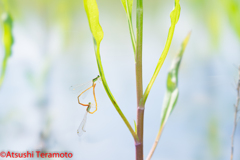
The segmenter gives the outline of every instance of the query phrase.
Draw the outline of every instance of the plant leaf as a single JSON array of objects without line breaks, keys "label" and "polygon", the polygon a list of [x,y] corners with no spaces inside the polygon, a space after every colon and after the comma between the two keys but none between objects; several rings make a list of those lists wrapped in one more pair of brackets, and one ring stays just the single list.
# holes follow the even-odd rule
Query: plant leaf
[{"label": "plant leaf", "polygon": [[94,38],[99,48],[100,43],[103,38],[103,31],[101,26],[99,22],[99,14],[98,7],[96,1],[97,0],[84,0],[84,7],[87,14],[88,19],[90,28]]},{"label": "plant leaf", "polygon": [[162,52],[153,75],[148,85],[140,102],[141,105],[146,103],[147,98],[154,83],[155,79],[156,79],[159,72],[165,60],[169,50],[172,40],[175,28],[176,25],[179,19],[181,7],[180,8],[179,0],[175,0],[175,6],[171,13],[170,12],[171,25],[169,29],[167,40],[163,51]]},{"label": "plant leaf", "polygon": [[132,19],[132,10],[133,0],[121,0],[122,3],[127,15],[131,18],[129,19]]},{"label": "plant leaf", "polygon": [[190,32],[183,42],[181,48],[180,52],[178,53],[172,63],[172,65],[167,77],[167,91],[166,91],[163,103],[161,115],[161,128],[164,126],[169,117],[175,106],[178,98],[179,92],[177,85],[178,83],[178,74],[179,68],[184,51],[189,40],[190,34]]},{"label": "plant leaf", "polygon": [[99,22],[99,14],[98,7],[96,1],[97,0],[84,0],[84,4],[85,10],[87,14],[88,19],[90,28],[93,35],[94,48],[96,57],[97,63],[98,68],[100,77],[101,77],[102,83],[107,94],[112,103],[119,114],[128,128],[132,135],[136,143],[137,142],[139,141],[137,134],[134,131],[130,124],[118,105],[109,88],[105,77],[104,72],[102,65],[100,54],[100,43],[103,38],[103,32]]},{"label": "plant leaf", "polygon": [[181,48],[180,52],[177,54],[175,59],[173,60],[172,65],[167,77],[167,90],[164,98],[161,115],[161,124],[157,135],[154,143],[146,159],[149,160],[150,160],[157,146],[163,130],[164,126],[175,106],[177,101],[179,92],[177,87],[178,79],[178,72],[182,57],[187,44],[189,40],[190,34],[190,32],[183,42]]},{"label": "plant leaf", "polygon": [[137,135],[137,126],[135,120],[134,120],[135,132]]},{"label": "plant leaf", "polygon": [[134,56],[135,58],[136,43],[135,36],[132,23],[132,10],[133,0],[121,0],[122,3],[127,15],[128,20],[129,30],[131,38],[133,48]]},{"label": "plant leaf", "polygon": [[180,16],[180,12],[181,8],[179,2],[181,0],[175,0],[175,8],[173,10],[170,14],[171,23],[172,25],[176,25],[178,21]]},{"label": "plant leaf", "polygon": [[1,86],[2,85],[6,70],[7,63],[8,59],[11,55],[12,51],[12,46],[14,42],[12,30],[13,26],[12,24],[13,22],[11,17],[9,13],[4,13],[2,14],[3,28],[3,43],[5,51],[5,53],[2,65],[2,69],[0,79],[0,88]]}]

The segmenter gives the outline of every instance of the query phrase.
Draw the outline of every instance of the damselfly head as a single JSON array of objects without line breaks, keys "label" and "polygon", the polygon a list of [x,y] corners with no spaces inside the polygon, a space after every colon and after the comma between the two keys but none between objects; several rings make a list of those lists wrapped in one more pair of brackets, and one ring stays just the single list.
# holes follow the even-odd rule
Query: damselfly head
[{"label": "damselfly head", "polygon": [[102,83],[102,80],[100,76],[97,81],[100,83]]},{"label": "damselfly head", "polygon": [[95,102],[89,102],[88,107],[86,109],[87,112],[92,112],[96,109],[96,105]]},{"label": "damselfly head", "polygon": [[92,80],[93,84],[97,82],[100,82],[101,81],[101,77],[98,75],[97,77]]}]

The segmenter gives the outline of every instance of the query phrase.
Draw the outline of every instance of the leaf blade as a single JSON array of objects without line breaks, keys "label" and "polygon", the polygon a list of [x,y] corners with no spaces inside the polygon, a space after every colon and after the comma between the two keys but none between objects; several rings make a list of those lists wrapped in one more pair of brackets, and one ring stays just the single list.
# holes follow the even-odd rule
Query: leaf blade
[{"label": "leaf blade", "polygon": [[[167,83],[167,89],[166,93],[164,97],[163,105],[161,115],[161,122],[159,130],[154,143],[148,155],[147,160],[150,160],[157,146],[163,130],[164,126],[165,125],[167,120],[174,108],[176,104],[178,98],[179,92],[177,86],[178,77],[178,72],[180,64],[184,51],[189,40],[190,34],[192,32],[190,32],[183,42],[181,46],[181,50],[180,51],[176,56],[172,64],[172,66],[168,74]],[[172,84],[168,82],[171,81],[173,81],[171,82],[176,84],[170,85]],[[172,76],[173,75],[176,77],[172,78]]]},{"label": "leaf blade", "polygon": [[99,22],[99,12],[98,7],[96,1],[97,0],[84,0],[84,7],[87,14],[88,19],[89,23],[90,29],[94,38],[96,41],[97,45],[100,45],[100,43],[103,38],[104,33],[103,32],[102,28]]},{"label": "leaf blade", "polygon": [[172,65],[167,77],[167,91],[166,91],[163,103],[161,115],[161,127],[163,127],[167,121],[175,106],[178,99],[179,92],[178,87],[178,73],[179,69],[183,54],[190,37],[190,32],[183,42],[181,48],[180,52],[178,53],[172,63]]},{"label": "leaf blade", "polygon": [[12,30],[13,26],[13,21],[9,13],[6,12],[2,14],[3,28],[3,42],[5,53],[4,58],[2,63],[2,67],[0,79],[0,86],[1,88],[4,79],[7,65],[7,62],[12,53],[12,46],[14,42],[13,34]]},{"label": "leaf blade", "polygon": [[151,89],[158,74],[165,60],[169,50],[172,40],[175,29],[175,27],[178,21],[179,20],[181,7],[180,8],[179,0],[175,0],[175,6],[171,13],[170,12],[171,25],[169,29],[168,35],[167,38],[165,45],[165,46],[160,57],[153,75],[145,91],[140,103],[143,104],[145,104]]},{"label": "leaf blade", "polygon": [[93,37],[94,47],[97,63],[99,74],[102,80],[102,83],[107,94],[113,105],[117,111],[128,128],[133,137],[136,142],[139,140],[137,135],[134,131],[132,127],[123,113],[118,105],[109,88],[105,77],[104,72],[102,65],[100,54],[100,42],[102,41],[103,37],[103,31],[101,26],[99,22],[99,14],[98,7],[96,1],[97,0],[84,0],[84,7],[87,14],[88,19],[91,32],[92,32]]},{"label": "leaf blade", "polygon": [[132,23],[132,10],[133,0],[121,0],[122,3],[124,8],[127,15],[128,21],[129,30],[131,38],[132,44],[134,55],[135,58],[136,47],[136,43],[135,36]]},{"label": "leaf blade", "polygon": [[122,3],[126,13],[130,18],[131,20],[132,18],[132,10],[133,0],[121,0]]}]

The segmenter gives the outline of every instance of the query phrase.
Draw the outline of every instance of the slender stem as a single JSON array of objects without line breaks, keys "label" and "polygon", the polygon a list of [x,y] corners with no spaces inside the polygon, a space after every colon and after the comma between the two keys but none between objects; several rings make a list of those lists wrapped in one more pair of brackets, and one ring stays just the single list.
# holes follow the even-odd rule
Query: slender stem
[{"label": "slender stem", "polygon": [[164,126],[165,125],[162,125],[158,132],[157,136],[151,150],[150,151],[147,158],[146,159],[146,160],[150,160],[156,148],[162,133]]},{"label": "slender stem", "polygon": [[139,142],[136,143],[135,141],[136,156],[136,160],[143,160],[143,132],[144,116],[144,109],[141,109],[140,106],[137,110],[137,134],[139,138]]},{"label": "slender stem", "polygon": [[137,0],[137,40],[136,57],[136,61],[135,65],[136,69],[136,80],[137,98],[137,104],[140,108],[144,108],[144,106],[139,106],[140,100],[142,97],[143,92],[142,81],[142,41],[143,23],[143,13],[142,0]]},{"label": "slender stem", "polygon": [[234,106],[235,113],[234,114],[234,125],[232,134],[231,139],[231,153],[230,160],[234,159],[233,158],[234,146],[234,136],[236,131],[237,123],[237,117],[238,109],[240,98],[240,65],[239,68],[239,76],[237,88],[237,100],[235,105]]},{"label": "slender stem", "polygon": [[234,137],[236,129],[237,123],[237,113],[236,109],[237,109],[235,105],[234,121],[234,125],[231,138],[231,155],[230,160],[234,159],[233,158],[234,146]]},{"label": "slender stem", "polygon": [[6,53],[5,54],[2,64],[2,68],[0,78],[0,88],[1,88],[4,78],[6,70],[7,63],[9,55]]},{"label": "slender stem", "polygon": [[144,110],[144,105],[140,105],[140,101],[142,97],[143,93],[142,80],[142,44],[143,24],[143,0],[137,0],[137,12],[136,23],[137,28],[136,33],[136,62],[135,66],[136,72],[136,82],[137,102],[137,134],[139,139],[139,143],[136,143],[136,160],[143,160],[143,130]]}]

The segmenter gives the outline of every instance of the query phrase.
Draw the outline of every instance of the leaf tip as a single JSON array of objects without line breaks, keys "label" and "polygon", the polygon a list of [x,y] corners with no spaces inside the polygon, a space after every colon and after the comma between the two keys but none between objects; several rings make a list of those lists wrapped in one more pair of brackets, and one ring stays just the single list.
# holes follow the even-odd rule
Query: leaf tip
[{"label": "leaf tip", "polygon": [[190,38],[191,34],[192,31],[190,31],[184,40],[182,44],[183,46],[184,51],[186,47]]}]

